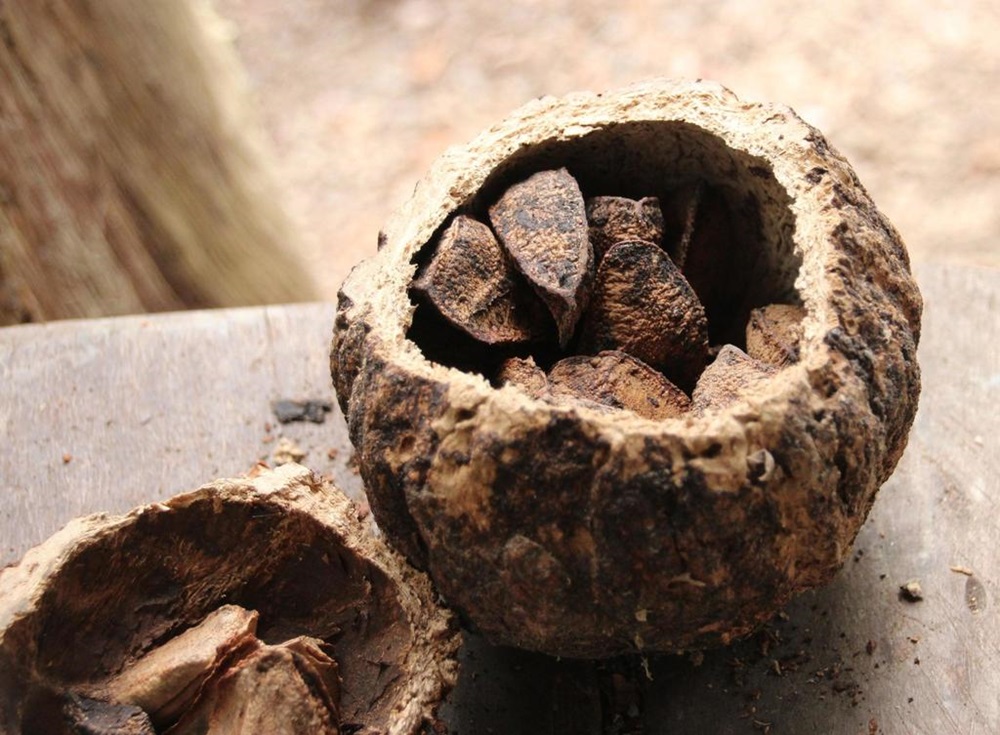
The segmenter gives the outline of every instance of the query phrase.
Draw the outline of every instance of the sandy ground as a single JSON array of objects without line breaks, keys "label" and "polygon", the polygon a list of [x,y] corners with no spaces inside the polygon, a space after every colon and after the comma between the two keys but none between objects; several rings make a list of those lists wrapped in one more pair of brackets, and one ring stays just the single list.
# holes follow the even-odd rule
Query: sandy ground
[{"label": "sandy ground", "polygon": [[878,204],[902,232],[914,259],[951,260],[1000,267],[1000,5],[995,0],[804,3],[791,0],[682,2],[655,0],[508,0],[504,2],[436,0],[214,0],[218,11],[228,20],[248,73],[286,204],[302,231],[297,247],[310,264],[322,296],[330,299],[353,263],[374,251],[379,224],[407,195],[433,159],[448,145],[462,143],[530,98],[580,89],[605,90],[656,75],[722,81],[744,99],[786,102],[822,131],[850,160]]}]

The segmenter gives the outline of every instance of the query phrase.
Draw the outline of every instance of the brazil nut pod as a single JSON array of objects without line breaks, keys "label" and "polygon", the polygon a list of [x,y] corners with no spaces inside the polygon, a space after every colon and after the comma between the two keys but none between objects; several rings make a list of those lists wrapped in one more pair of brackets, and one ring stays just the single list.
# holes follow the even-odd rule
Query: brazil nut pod
[{"label": "brazil nut pod", "polygon": [[[920,392],[916,353],[922,305],[899,234],[874,205],[849,164],[816,130],[783,105],[748,103],[716,84],[657,81],[608,93],[535,100],[466,145],[445,152],[385,226],[378,254],[358,265],[341,289],[331,359],[333,377],[376,519],[390,541],[425,571],[466,622],[497,642],[564,656],[597,657],[632,651],[676,651],[726,643],[767,619],[794,594],[827,582],[842,564],[879,488],[892,472],[905,446]],[[679,370],[680,389],[706,397],[704,405],[664,417],[551,394],[539,372],[589,347],[561,308],[539,332],[549,339],[515,346],[479,344],[444,321],[413,287],[451,223],[466,216],[487,225],[506,193],[542,172],[568,172],[586,203],[596,197],[657,198],[663,213],[663,248],[704,306],[709,347],[700,349],[692,375]],[[787,304],[798,322],[784,331],[798,341],[780,360],[732,383],[723,372],[745,348],[751,313],[773,304]],[[740,388],[716,404],[696,382],[701,371]],[[538,367],[531,389],[497,376],[530,358]],[[540,221],[553,232],[581,225],[556,222],[531,210],[507,216],[525,229]],[[586,289],[572,291],[581,326],[588,322]],[[589,257],[575,244],[574,267]],[[573,271],[573,289],[591,278]],[[601,341],[593,350],[627,349]]]}]

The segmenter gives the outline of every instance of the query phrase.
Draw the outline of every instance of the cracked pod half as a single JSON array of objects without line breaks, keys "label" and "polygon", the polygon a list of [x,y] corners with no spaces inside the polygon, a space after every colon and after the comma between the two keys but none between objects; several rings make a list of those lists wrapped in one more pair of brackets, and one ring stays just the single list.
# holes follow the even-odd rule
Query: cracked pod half
[{"label": "cracked pod half", "polygon": [[[429,574],[450,605],[493,641],[565,656],[596,657],[637,650],[676,651],[726,643],[767,619],[795,593],[827,582],[840,566],[879,489],[901,458],[920,392],[916,353],[922,305],[899,234],[874,205],[846,160],[788,107],[744,102],[716,84],[658,81],[603,94],[583,93],[533,101],[462,148],[451,149],[439,159],[380,235],[380,253],[357,266],[341,289],[331,358],[332,372],[376,519],[391,541]],[[411,282],[441,233],[458,214],[484,218],[503,191],[539,171],[566,168],[585,196],[658,197],[668,215],[680,192],[698,190],[723,217],[684,237],[688,278],[706,306],[711,344],[744,348],[746,323],[753,309],[777,302],[803,306],[797,360],[749,381],[737,398],[657,421],[582,401],[563,401],[486,379],[512,352],[481,349],[472,360],[460,339],[421,324],[427,310],[412,298]],[[553,357],[537,350],[530,354],[540,365]],[[715,238],[699,252],[698,240]]]},{"label": "cracked pod half", "polygon": [[0,729],[4,732],[172,732],[339,732],[411,734],[434,722],[436,708],[456,679],[459,637],[449,613],[438,606],[429,580],[371,535],[346,497],[299,465],[288,465],[252,479],[220,480],[165,502],[142,507],[122,516],[95,515],[75,520],[0,575]]}]

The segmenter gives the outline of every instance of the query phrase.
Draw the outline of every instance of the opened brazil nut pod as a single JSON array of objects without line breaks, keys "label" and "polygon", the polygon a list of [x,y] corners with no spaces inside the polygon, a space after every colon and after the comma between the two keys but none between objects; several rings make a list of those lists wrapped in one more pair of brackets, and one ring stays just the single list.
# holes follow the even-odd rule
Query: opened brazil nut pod
[{"label": "opened brazil nut pod", "polygon": [[287,465],[249,479],[219,480],[189,493],[118,516],[98,515],[77,519],[0,574],[0,730],[7,732],[210,733],[214,732],[329,733],[342,732],[412,734],[435,722],[436,708],[456,679],[459,636],[449,613],[437,605],[429,580],[372,535],[344,494],[299,465]]},{"label": "opened brazil nut pod", "polygon": [[[839,568],[879,489],[901,456],[917,405],[920,378],[916,358],[922,305],[899,234],[874,205],[846,160],[788,107],[744,102],[716,84],[657,81],[614,92],[535,100],[464,147],[446,151],[384,228],[378,254],[357,266],[341,289],[330,365],[374,514],[390,541],[429,573],[449,604],[493,641],[560,655],[596,657],[631,651],[677,651],[725,643],[767,619],[795,593],[827,582]],[[411,286],[457,215],[488,222],[502,196],[539,172],[565,170],[577,181],[581,197],[658,197],[668,230],[677,221],[677,246],[663,245],[704,307],[714,363],[704,370],[704,347],[684,389],[703,368],[707,379],[693,389],[698,400],[680,415],[657,419],[590,399],[560,400],[545,392],[542,367],[531,391],[496,378],[500,364],[513,357],[545,366],[587,343],[559,326],[559,345],[480,345],[442,320]],[[743,353],[751,312],[778,303],[798,321],[779,333],[796,335],[786,363],[767,365]],[[526,227],[545,219],[529,212],[516,220]],[[573,296],[585,309],[588,294]]]}]

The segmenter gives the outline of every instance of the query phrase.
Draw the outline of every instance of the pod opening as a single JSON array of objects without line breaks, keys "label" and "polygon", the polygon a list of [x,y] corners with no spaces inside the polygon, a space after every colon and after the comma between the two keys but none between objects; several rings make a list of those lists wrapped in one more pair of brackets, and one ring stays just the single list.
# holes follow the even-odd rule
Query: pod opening
[{"label": "pod opening", "polygon": [[[522,148],[498,165],[475,194],[451,214],[414,259],[418,271],[409,291],[416,308],[407,336],[433,362],[482,375],[498,386],[513,384],[535,398],[561,403],[574,401],[659,419],[719,406],[797,360],[803,310],[795,285],[801,263],[793,242],[795,223],[790,197],[765,159],[731,147],[720,137],[691,124],[677,121],[641,121],[610,125],[578,137],[552,140]],[[731,388],[723,401],[713,371]]]}]

